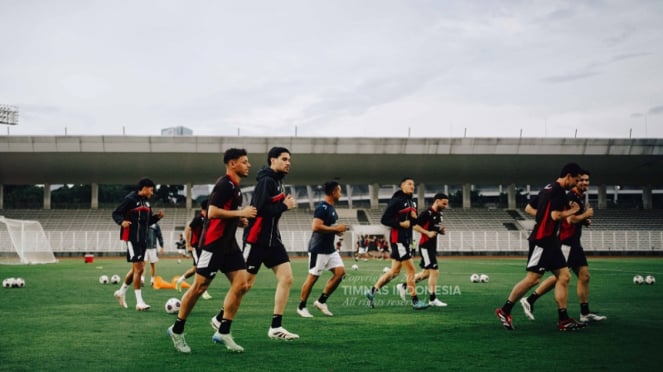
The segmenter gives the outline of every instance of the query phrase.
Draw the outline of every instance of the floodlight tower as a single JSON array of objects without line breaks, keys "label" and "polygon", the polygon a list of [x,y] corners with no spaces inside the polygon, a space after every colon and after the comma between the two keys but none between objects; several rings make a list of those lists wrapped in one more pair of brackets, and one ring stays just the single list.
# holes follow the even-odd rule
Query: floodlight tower
[{"label": "floodlight tower", "polygon": [[18,107],[9,105],[0,105],[0,124],[11,125],[18,125],[19,114]]}]

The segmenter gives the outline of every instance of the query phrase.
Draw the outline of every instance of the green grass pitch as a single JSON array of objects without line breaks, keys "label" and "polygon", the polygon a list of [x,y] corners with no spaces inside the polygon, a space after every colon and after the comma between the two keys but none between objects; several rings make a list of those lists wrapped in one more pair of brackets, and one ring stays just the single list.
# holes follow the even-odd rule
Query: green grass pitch
[{"label": "green grass pitch", "polygon": [[[288,342],[268,339],[267,332],[272,312],[275,280],[272,271],[262,267],[254,288],[246,295],[232,327],[234,339],[247,350],[241,354],[229,353],[223,346],[212,344],[209,319],[216,313],[228,287],[226,277],[218,276],[210,288],[213,300],[200,300],[186,324],[187,340],[193,351],[189,356],[177,353],[165,331],[176,318],[163,310],[166,299],[181,296],[172,289],[143,288],[143,297],[153,308],[147,312],[134,311],[135,298],[131,289],[127,294],[128,309],[121,309],[112,294],[118,285],[97,283],[100,275],[125,274],[130,265],[121,258],[96,258],[93,263],[85,264],[82,257],[61,259],[57,264],[21,266],[0,265],[0,278],[21,277],[26,280],[26,288],[0,289],[0,371],[62,370],[183,371],[220,369],[227,370],[260,371],[439,370],[660,370],[663,360],[661,349],[663,328],[663,283],[651,285],[633,285],[632,278],[635,274],[652,275],[663,281],[663,258],[589,258],[592,277],[590,300],[592,310],[608,316],[607,320],[575,332],[559,332],[556,327],[556,307],[551,293],[540,299],[535,308],[536,321],[527,320],[518,304],[513,308],[515,331],[506,331],[494,316],[494,309],[502,305],[511,288],[524,274],[525,258],[456,257],[440,259],[440,298],[450,306],[416,311],[400,300],[393,287],[404,275],[390,283],[377,297],[378,303],[375,309],[368,308],[363,291],[374,283],[388,261],[358,262],[359,270],[350,270],[353,260],[346,260],[347,277],[327,303],[335,317],[326,317],[311,306],[330,274],[325,273],[317,283],[309,300],[309,309],[316,317],[305,320],[296,314],[300,287],[306,275],[306,259],[293,258],[294,281],[284,319],[284,327],[302,336],[299,340]],[[157,265],[158,274],[168,280],[184,271],[189,264],[167,257]],[[568,309],[571,315],[577,318],[579,311],[572,278]],[[471,273],[484,273],[490,276],[489,283],[469,283]],[[423,293],[423,283],[418,283],[419,292]]]}]

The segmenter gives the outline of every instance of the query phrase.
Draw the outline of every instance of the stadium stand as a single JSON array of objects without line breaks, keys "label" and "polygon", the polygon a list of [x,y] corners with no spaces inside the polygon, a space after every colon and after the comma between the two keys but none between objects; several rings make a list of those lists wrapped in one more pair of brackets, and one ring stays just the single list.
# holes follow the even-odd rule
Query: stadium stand
[{"label": "stadium stand", "polygon": [[[522,253],[527,251],[527,236],[534,220],[522,211],[478,208],[469,209],[451,208],[444,211],[444,224],[447,228],[447,234],[439,237],[441,252],[468,254],[489,253]],[[0,213],[8,218],[40,221],[56,254],[63,255],[93,252],[104,254],[121,254],[123,250],[118,238],[119,228],[111,219],[112,209],[3,209]],[[596,211],[591,226],[583,231],[583,243],[588,251],[607,252],[620,251],[663,252],[663,209],[648,210],[602,209]],[[312,213],[308,208],[299,208],[283,214],[280,224],[283,240],[291,252],[305,253],[310,233]],[[165,217],[160,223],[165,238],[167,252],[175,253],[174,243],[193,216],[193,212],[182,208],[167,208]],[[380,225],[382,208],[366,208],[356,209],[338,208],[340,221],[352,225]],[[355,237],[351,230],[347,236],[344,250],[351,251]]]}]

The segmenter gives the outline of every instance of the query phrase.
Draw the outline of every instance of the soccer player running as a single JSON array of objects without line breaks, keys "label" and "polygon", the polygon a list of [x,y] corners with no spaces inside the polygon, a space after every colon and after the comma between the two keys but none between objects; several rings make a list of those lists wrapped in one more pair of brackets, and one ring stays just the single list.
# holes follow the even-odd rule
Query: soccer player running
[{"label": "soccer player running", "polygon": [[[423,270],[416,274],[414,279],[416,283],[423,280],[428,279],[429,306],[444,307],[448,305],[437,298],[437,286],[439,274],[439,269],[437,259],[437,234],[445,235],[446,231],[442,225],[443,215],[443,211],[448,205],[449,200],[447,195],[443,193],[435,194],[433,203],[431,207],[419,214],[414,230],[421,234],[419,246],[421,257],[420,266]],[[403,301],[405,301],[407,284],[403,283],[398,286],[399,293]]]},{"label": "soccer player running", "polygon": [[[590,275],[586,256],[580,241],[583,226],[590,226],[593,213],[593,207],[584,205],[584,196],[590,185],[590,171],[582,170],[576,186],[567,193],[568,201],[577,203],[581,207],[575,214],[562,221],[560,236],[562,247],[568,249],[567,265],[572,269],[578,279],[576,289],[581,311],[579,321],[586,323],[592,321],[601,321],[607,319],[607,317],[590,312],[588,301],[589,295],[589,285]],[[527,298],[522,298],[520,302],[525,314],[529,319],[534,320],[534,304],[538,298],[551,290],[555,286],[556,278],[552,276],[543,281]],[[537,210],[529,203],[525,211],[531,214],[536,214]]]},{"label": "soccer player running", "polygon": [[404,178],[400,184],[400,190],[393,195],[381,219],[381,223],[390,227],[390,233],[389,242],[391,246],[392,267],[380,277],[371,289],[365,293],[371,307],[375,307],[375,296],[379,289],[388,283],[399,274],[402,267],[406,269],[406,282],[411,298],[413,309],[417,310],[429,307],[429,305],[417,298],[414,279],[416,271],[411,254],[410,246],[412,241],[412,229],[417,220],[417,212],[416,203],[412,198],[415,188],[415,184],[413,178]]},{"label": "soccer player running", "polygon": [[575,186],[581,170],[576,163],[568,163],[562,168],[560,175],[554,183],[548,185],[538,193],[536,224],[529,238],[530,244],[527,264],[526,268],[527,274],[521,281],[515,284],[503,307],[495,309],[496,316],[507,330],[514,330],[511,313],[514,305],[524,294],[538,283],[545,271],[552,271],[557,279],[555,286],[555,298],[558,308],[558,329],[562,331],[573,330],[586,326],[569,317],[567,311],[568,286],[570,279],[570,273],[563,254],[559,237],[559,229],[562,221],[579,211],[580,207],[576,202],[567,202],[565,191]]},{"label": "soccer player running", "polygon": [[130,192],[119,206],[112,212],[112,218],[121,228],[121,240],[125,243],[127,255],[127,262],[132,262],[132,266],[125,278],[120,288],[113,293],[122,308],[127,308],[125,295],[128,288],[133,283],[134,291],[136,298],[136,310],[141,311],[149,310],[150,306],[143,301],[141,289],[141,278],[143,274],[145,265],[145,257],[147,246],[147,238],[149,226],[159,221],[165,215],[162,209],[157,214],[153,214],[148,200],[154,195],[155,183],[147,178],[143,178],[138,181],[138,190]]},{"label": "soccer player running", "polygon": [[[193,262],[193,266],[178,278],[175,285],[178,292],[181,292],[183,281],[192,276],[196,273],[198,258],[200,257],[201,251],[199,244],[202,231],[207,214],[208,204],[208,200],[203,200],[201,203],[201,208],[198,214],[196,214],[188,226],[186,227],[184,232],[186,249],[191,255]],[[206,290],[202,295],[202,298],[206,300],[213,298]]]},{"label": "soccer player running", "polygon": [[273,271],[277,279],[272,320],[268,333],[268,337],[275,339],[289,340],[298,339],[299,335],[287,331],[282,325],[282,319],[289,295],[293,279],[291,264],[285,247],[281,239],[278,223],[282,213],[296,207],[296,202],[293,196],[285,193],[282,180],[289,173],[291,164],[291,155],[288,149],[281,147],[272,147],[268,153],[267,160],[268,166],[262,168],[257,175],[257,181],[251,203],[257,210],[257,215],[255,219],[250,219],[248,226],[244,232],[244,255],[249,275],[249,288],[253,287],[258,272],[262,263]]},{"label": "soccer player running", "polygon": [[230,282],[230,287],[224,301],[219,324],[212,324],[217,329],[212,338],[214,342],[224,344],[229,351],[244,352],[244,348],[234,342],[230,330],[232,321],[240,305],[243,296],[248,290],[246,266],[240,249],[235,237],[237,226],[256,215],[256,210],[252,205],[239,210],[242,200],[240,180],[249,174],[250,165],[246,150],[231,148],[224,153],[224,162],[226,166],[226,175],[218,179],[208,199],[209,206],[199,245],[201,249],[194,282],[182,298],[181,305],[176,321],[167,331],[177,351],[190,354],[191,349],[186,342],[184,335],[185,322],[197,301],[210,285],[219,270],[223,272]]},{"label": "soccer player running", "polygon": [[325,286],[319,298],[312,305],[327,316],[333,316],[332,312],[328,310],[327,300],[338,286],[345,275],[344,264],[338,251],[334,246],[334,239],[335,235],[342,236],[349,226],[343,224],[336,224],[338,217],[334,205],[340,199],[342,192],[340,184],[334,180],[324,184],[325,197],[323,201],[316,207],[312,224],[312,235],[309,241],[308,251],[309,261],[309,273],[301,289],[301,301],[296,312],[302,317],[309,318],[313,316],[306,307],[306,303],[313,287],[323,271],[330,270],[333,274]]}]

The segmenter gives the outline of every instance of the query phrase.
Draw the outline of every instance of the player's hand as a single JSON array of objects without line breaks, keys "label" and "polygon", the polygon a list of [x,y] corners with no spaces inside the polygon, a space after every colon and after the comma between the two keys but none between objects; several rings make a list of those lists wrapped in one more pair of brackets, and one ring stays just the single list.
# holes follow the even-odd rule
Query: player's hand
[{"label": "player's hand", "polygon": [[131,224],[131,222],[127,220],[123,220],[125,221],[122,221],[121,226],[124,228],[126,228],[130,226]]},{"label": "player's hand", "polygon": [[410,224],[410,220],[407,220],[400,222],[400,227],[402,228],[406,228],[406,229],[410,227],[411,223]]},{"label": "player's hand", "polygon": [[159,219],[163,218],[165,215],[164,209],[163,211],[162,209],[158,211],[157,214],[156,214]]},{"label": "player's hand", "polygon": [[348,225],[344,224],[339,224],[335,226],[336,228],[336,232],[338,235],[342,235],[342,233],[348,230]]},{"label": "player's hand", "polygon": [[412,210],[410,213],[411,218],[416,220],[418,218],[417,213],[415,210]]},{"label": "player's hand", "polygon": [[585,212],[585,213],[588,217],[592,217],[594,212],[593,208],[591,206],[587,206]]},{"label": "player's hand", "polygon": [[439,234],[444,235],[446,234],[446,229],[443,225],[443,227],[440,227],[439,232]]},{"label": "player's hand", "polygon": [[292,195],[288,194],[285,198],[283,202],[288,208],[289,209],[293,209],[297,207],[296,201]]},{"label": "player's hand", "polygon": [[432,239],[436,237],[437,233],[436,231],[427,231],[426,234],[428,237],[428,238]]},{"label": "player's hand", "polygon": [[580,210],[580,205],[577,203],[572,201],[572,202],[569,203],[569,211],[572,213],[570,214],[574,214]]},{"label": "player's hand", "polygon": [[254,206],[250,205],[248,206],[247,206],[241,210],[241,217],[246,218],[254,218],[257,214],[257,210]]},{"label": "player's hand", "polygon": [[241,217],[239,221],[239,227],[244,227],[248,226],[248,219],[244,217]]}]

